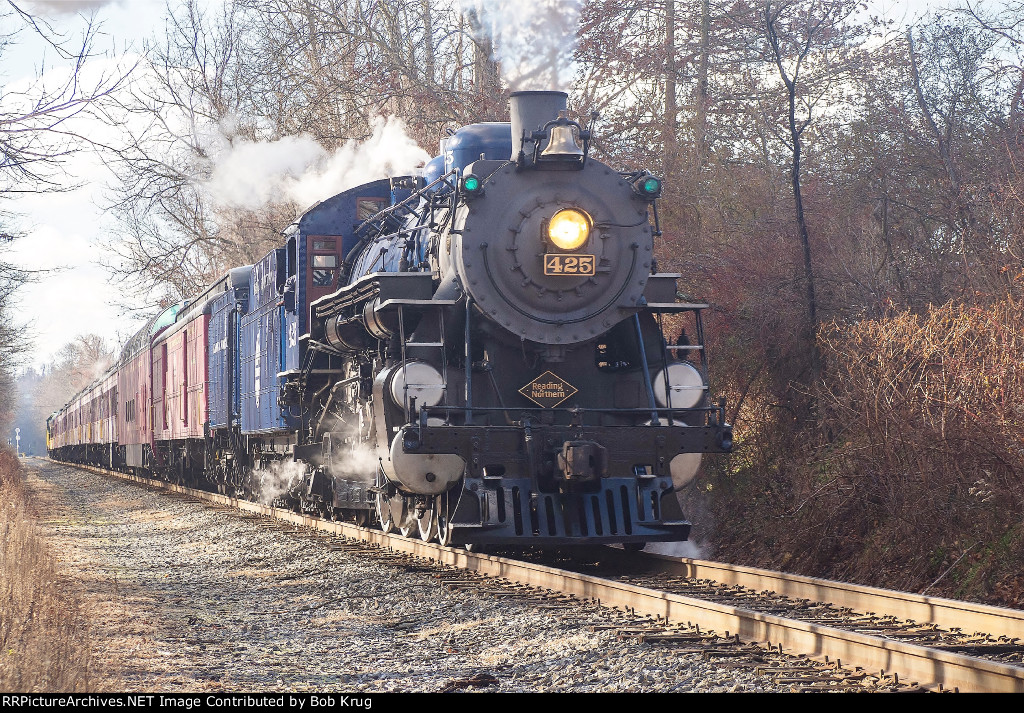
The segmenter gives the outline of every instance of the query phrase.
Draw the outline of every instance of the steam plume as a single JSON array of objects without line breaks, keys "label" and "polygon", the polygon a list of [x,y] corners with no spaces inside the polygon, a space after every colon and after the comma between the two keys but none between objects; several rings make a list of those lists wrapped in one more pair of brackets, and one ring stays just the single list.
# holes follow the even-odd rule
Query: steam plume
[{"label": "steam plume", "polygon": [[122,0],[33,0],[29,3],[31,8],[44,12],[54,12],[60,14],[72,14],[80,12],[88,12],[109,4],[119,4]]},{"label": "steam plume", "polygon": [[239,139],[230,144],[223,135],[211,137],[214,166],[205,188],[218,206],[255,209],[274,203],[293,201],[301,206],[307,206],[362,183],[397,175],[408,175],[431,157],[406,135],[403,122],[396,117],[378,118],[373,121],[371,136],[361,144],[351,140],[331,154],[309,135],[288,136],[272,141],[255,142]]},{"label": "steam plume", "polygon": [[257,487],[259,500],[262,504],[269,505],[273,504],[274,500],[285,495],[301,484],[306,473],[307,467],[304,463],[293,461],[284,460],[271,462],[267,468],[253,470],[253,480]]},{"label": "steam plume", "polygon": [[695,559],[708,559],[703,545],[689,541],[683,541],[681,542],[666,542],[648,543],[645,547],[643,551],[666,556]]},{"label": "steam plume", "polygon": [[567,89],[570,79],[570,67],[577,40],[577,29],[583,0],[459,0],[465,11],[473,10],[494,42],[496,59],[500,61],[502,74],[511,89]]}]

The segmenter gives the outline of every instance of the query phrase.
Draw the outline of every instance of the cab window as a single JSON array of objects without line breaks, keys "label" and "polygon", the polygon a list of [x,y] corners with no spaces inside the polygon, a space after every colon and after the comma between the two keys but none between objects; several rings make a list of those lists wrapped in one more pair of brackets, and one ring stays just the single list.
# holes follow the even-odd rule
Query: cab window
[{"label": "cab window", "polygon": [[382,198],[358,198],[356,205],[356,220],[360,223],[368,219],[385,208],[388,201]]}]

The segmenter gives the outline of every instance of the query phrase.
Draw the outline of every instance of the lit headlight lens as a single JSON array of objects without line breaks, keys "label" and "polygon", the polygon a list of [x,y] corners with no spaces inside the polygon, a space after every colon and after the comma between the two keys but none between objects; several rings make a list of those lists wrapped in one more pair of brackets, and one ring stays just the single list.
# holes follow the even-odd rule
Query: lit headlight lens
[{"label": "lit headlight lens", "polygon": [[590,229],[590,220],[586,213],[575,209],[563,209],[555,213],[548,224],[548,235],[553,244],[561,250],[576,250],[588,240]]}]

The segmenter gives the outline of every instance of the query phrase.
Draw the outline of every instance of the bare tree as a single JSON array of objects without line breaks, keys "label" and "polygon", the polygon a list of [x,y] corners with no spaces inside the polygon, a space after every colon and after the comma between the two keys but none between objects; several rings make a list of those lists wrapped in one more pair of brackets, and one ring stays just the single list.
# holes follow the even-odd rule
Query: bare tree
[{"label": "bare tree", "polygon": [[121,240],[111,246],[115,256],[107,266],[115,275],[145,290],[154,290],[153,299],[164,304],[192,295],[226,267],[251,263],[266,252],[266,248],[295,215],[294,207],[279,214],[263,212],[247,215],[216,216],[200,184],[211,173],[211,139],[216,136],[230,141],[260,137],[251,106],[251,81],[239,70],[238,53],[242,40],[238,9],[229,4],[211,18],[195,0],[187,0],[169,13],[165,38],[149,49],[147,71],[141,72],[121,106],[125,112],[126,141],[105,157],[117,181],[110,195],[110,206],[125,228]]},{"label": "bare tree", "polygon": [[168,10],[167,34],[149,50],[149,69],[125,103],[133,129],[129,140],[109,161],[117,180],[109,199],[126,230],[110,269],[167,302],[189,296],[226,268],[253,262],[279,241],[279,233],[306,207],[281,194],[258,207],[217,204],[205,188],[217,168],[218,157],[239,146],[301,139],[328,154],[372,135],[376,117],[401,116],[411,136],[432,150],[447,127],[504,116],[504,97],[489,46],[470,17],[462,17],[454,3],[432,0],[411,4],[397,0],[230,0],[217,10],[206,10],[195,0],[185,0]]},{"label": "bare tree", "polygon": [[[105,118],[109,99],[121,88],[130,69],[112,70],[86,75],[86,63],[98,55],[95,46],[97,29],[91,21],[87,23],[77,41],[61,36],[42,19],[9,0],[0,11],[0,23],[8,29],[0,38],[0,62],[11,47],[26,38],[40,41],[59,58],[57,69],[24,84],[9,85],[0,90],[0,197],[0,201],[11,201],[23,194],[68,190],[70,186],[63,168],[65,161],[76,151],[97,147],[96,141],[83,133],[81,120],[87,116]],[[30,346],[24,328],[12,322],[11,304],[15,291],[34,275],[0,258],[0,403],[14,404],[12,375],[16,360]],[[16,210],[0,210],[0,247],[19,238]],[[14,413],[6,408],[0,415],[0,433],[5,432]]]},{"label": "bare tree", "polygon": [[73,50],[71,41],[61,37],[44,21],[8,1],[6,10],[0,11],[0,22],[19,26],[0,40],[0,61],[4,49],[18,42],[20,36],[29,34],[43,41],[67,65],[21,88],[7,90],[0,98],[0,149],[4,157],[0,170],[0,196],[9,198],[20,193],[67,190],[69,186],[58,179],[65,177],[61,170],[63,163],[73,152],[95,144],[94,140],[83,134],[74,119],[84,114],[105,116],[103,101],[123,86],[128,72],[108,70],[87,79],[84,72],[85,64],[96,55],[96,26],[89,20],[78,43]]},{"label": "bare tree", "polygon": [[116,354],[100,336],[93,334],[85,334],[64,345],[52,358],[50,362],[42,367],[25,369],[17,377],[17,387],[20,396],[18,423],[22,430],[22,449],[28,451],[31,447],[37,454],[43,450],[45,442],[44,426],[48,416],[66,404],[70,398],[104,374],[114,362]]},{"label": "bare tree", "polygon": [[[854,0],[766,0],[758,10],[737,18],[742,23],[751,23],[751,48],[756,58],[773,70],[771,76],[755,64],[750,67],[748,77],[755,90],[765,127],[785,148],[793,202],[793,215],[802,256],[804,298],[807,320],[804,336],[810,358],[811,380],[816,383],[821,373],[821,357],[815,338],[820,324],[818,289],[816,282],[811,236],[804,204],[802,164],[806,133],[814,123],[826,117],[826,106],[831,113],[841,110],[845,83],[849,81],[857,66],[857,50],[866,30],[852,19],[860,4]],[[781,92],[772,91],[772,81],[781,82]]]}]

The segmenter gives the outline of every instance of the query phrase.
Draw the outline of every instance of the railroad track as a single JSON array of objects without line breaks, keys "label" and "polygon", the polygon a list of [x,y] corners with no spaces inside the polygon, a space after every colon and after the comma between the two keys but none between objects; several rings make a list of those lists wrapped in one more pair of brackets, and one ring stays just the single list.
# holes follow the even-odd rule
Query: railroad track
[{"label": "railroad track", "polygon": [[781,613],[788,617],[870,633],[887,638],[920,643],[931,648],[968,654],[1024,667],[1024,611],[896,591],[714,562],[649,555],[643,560],[623,561],[622,566],[632,568],[635,574],[620,578],[638,585],[716,601],[754,610]]},{"label": "railroad track", "polygon": [[[709,562],[656,556],[626,558],[623,552],[611,556],[630,571],[612,578],[526,561],[469,552],[210,493],[89,466],[75,466],[242,511],[388,549],[400,557],[430,560],[455,568],[439,575],[448,586],[503,592],[510,596],[535,597],[542,606],[578,606],[586,602],[619,609],[629,615],[618,627],[619,636],[654,645],[687,647],[713,657],[746,656],[762,674],[793,684],[795,690],[833,690],[868,685],[885,690],[920,689],[1024,693],[1024,612]],[[782,654],[803,656],[798,662]]]}]

